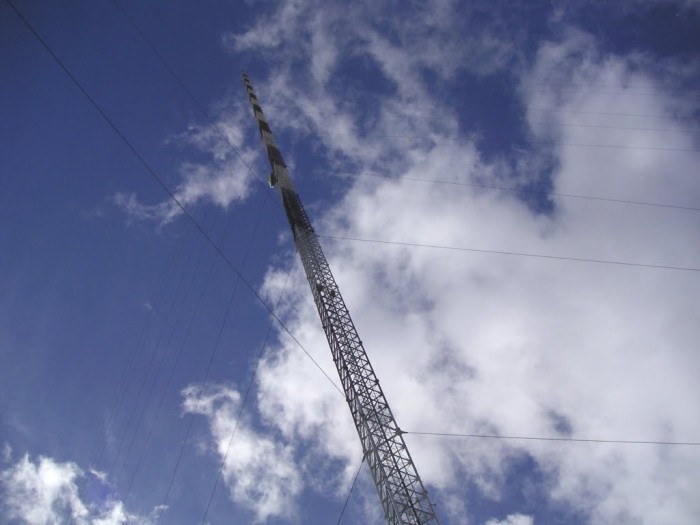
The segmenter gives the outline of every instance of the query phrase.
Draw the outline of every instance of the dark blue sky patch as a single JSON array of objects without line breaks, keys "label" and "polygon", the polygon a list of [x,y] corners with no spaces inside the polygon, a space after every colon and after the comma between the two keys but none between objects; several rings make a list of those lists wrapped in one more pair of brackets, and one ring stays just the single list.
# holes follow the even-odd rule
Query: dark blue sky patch
[{"label": "dark blue sky patch", "polygon": [[370,133],[374,128],[381,110],[382,99],[396,94],[397,90],[395,84],[386,77],[377,61],[359,47],[349,49],[344,56],[340,58],[340,66],[335,69],[331,75],[328,84],[329,91],[341,101],[341,109],[354,116],[354,121],[360,135]]},{"label": "dark blue sky patch", "polygon": [[605,50],[618,54],[625,54],[635,51],[643,50],[661,57],[684,56],[691,59],[696,58],[700,52],[700,11],[690,6],[684,6],[670,2],[655,4],[638,2],[633,4],[622,3],[612,10],[606,3],[587,3],[585,8],[576,10],[575,22],[581,29],[594,35]]},{"label": "dark blue sky patch", "polygon": [[469,522],[484,523],[490,519],[503,519],[512,514],[522,514],[532,516],[535,524],[542,523],[554,525],[582,525],[586,523],[588,516],[576,511],[569,505],[550,501],[550,493],[555,482],[551,472],[545,472],[530,454],[524,452],[508,458],[500,499],[494,500],[483,496],[475,485],[469,484],[465,500],[473,503],[468,508]]},{"label": "dark blue sky patch", "polygon": [[563,436],[568,437],[572,436],[573,431],[573,427],[570,418],[567,418],[565,415],[554,410],[549,410],[547,414],[552,424],[553,429],[559,434]]},{"label": "dark blue sky patch", "polygon": [[529,136],[520,99],[516,91],[513,77],[507,72],[483,77],[464,71],[460,75],[445,93],[445,102],[453,108],[458,117],[461,135],[475,137],[480,151],[486,161],[506,155],[517,145]]},{"label": "dark blue sky patch", "polygon": [[[557,166],[554,156],[548,155],[539,140],[535,140],[525,119],[525,112],[521,98],[516,90],[516,81],[509,72],[504,72],[485,77],[463,72],[445,93],[446,99],[451,101],[458,116],[461,134],[474,140],[484,161],[504,161],[512,168],[512,174],[499,180],[496,185],[523,191],[513,194],[526,203],[534,212],[547,214],[553,212],[553,202],[546,193],[553,189],[552,175]],[[541,168],[536,172],[522,172],[518,162],[529,156],[542,158],[543,162],[538,163]],[[479,181],[486,184],[490,181]]]},{"label": "dark blue sky patch", "polygon": [[520,191],[517,194],[520,199],[524,201],[533,212],[540,214],[552,214],[555,210],[555,204],[553,199],[548,193],[554,190],[554,183],[553,176],[557,163],[552,158],[552,162],[536,173],[532,174],[524,183],[520,183],[517,187]]}]

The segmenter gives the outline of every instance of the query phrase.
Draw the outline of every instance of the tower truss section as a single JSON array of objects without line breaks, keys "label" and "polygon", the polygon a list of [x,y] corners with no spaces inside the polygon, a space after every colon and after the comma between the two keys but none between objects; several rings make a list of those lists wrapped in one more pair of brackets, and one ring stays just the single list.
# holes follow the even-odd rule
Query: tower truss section
[{"label": "tower truss section", "polygon": [[247,74],[243,72],[243,79],[259,130],[271,167],[269,186],[278,190],[311,290],[353,420],[361,442],[363,452],[377,489],[387,523],[391,525],[414,525],[439,524],[439,521],[404,440],[403,433],[397,424],[358,334],[304,206],[290,178],[288,170]]}]

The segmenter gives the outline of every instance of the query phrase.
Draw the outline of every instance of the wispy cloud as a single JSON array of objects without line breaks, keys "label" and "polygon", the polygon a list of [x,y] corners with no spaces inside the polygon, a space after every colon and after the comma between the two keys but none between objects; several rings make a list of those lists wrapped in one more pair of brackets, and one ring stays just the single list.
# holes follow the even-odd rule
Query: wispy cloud
[{"label": "wispy cloud", "polygon": [[[244,107],[242,103],[236,102],[229,105],[226,101],[222,101],[218,113],[218,121],[210,123],[190,126],[187,131],[170,137],[167,142],[170,146],[191,149],[206,156],[207,160],[200,162],[182,161],[179,168],[180,181],[172,190],[173,196],[186,209],[205,203],[210,203],[225,209],[231,205],[247,198],[250,193],[256,173],[252,167],[258,155],[256,150],[246,148],[243,143],[243,125]],[[134,192],[119,192],[114,195],[114,202],[126,215],[130,221],[152,221],[161,226],[168,224],[183,212],[170,196],[155,204],[143,204]]]},{"label": "wispy cloud", "polygon": [[1,455],[4,462],[8,462],[11,460],[12,456],[12,447],[7,443],[3,443],[2,447],[2,451]]}]

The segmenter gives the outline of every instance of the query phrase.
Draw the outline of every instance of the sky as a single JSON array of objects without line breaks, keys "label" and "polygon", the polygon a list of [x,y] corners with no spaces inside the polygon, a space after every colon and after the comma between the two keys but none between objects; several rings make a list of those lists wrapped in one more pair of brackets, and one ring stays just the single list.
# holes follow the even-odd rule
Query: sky
[{"label": "sky", "polygon": [[[0,431],[0,524],[382,524],[380,506],[330,355],[278,196],[265,182],[270,170],[240,75],[247,70],[421,476],[443,525],[677,525],[700,523],[700,360],[697,298],[700,294],[700,3],[690,0],[632,0],[625,2],[376,1],[118,1],[68,2],[7,0],[0,5]],[[498,439],[433,434],[511,436]],[[563,438],[556,442],[512,437]]]}]

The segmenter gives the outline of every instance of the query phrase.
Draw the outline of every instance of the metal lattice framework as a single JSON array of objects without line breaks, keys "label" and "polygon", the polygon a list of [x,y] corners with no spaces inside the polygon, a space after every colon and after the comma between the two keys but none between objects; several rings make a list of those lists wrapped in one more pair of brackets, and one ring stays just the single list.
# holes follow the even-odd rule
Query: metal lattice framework
[{"label": "metal lattice framework", "polygon": [[278,189],[313,296],[363,449],[364,457],[371,471],[383,508],[387,524],[440,524],[407,447],[357,332],[314,230],[289,176],[288,171],[247,75],[243,72],[243,78],[247,91],[271,165],[270,186]]}]

